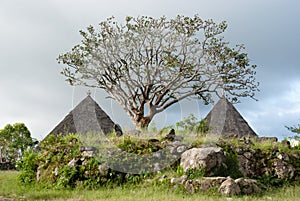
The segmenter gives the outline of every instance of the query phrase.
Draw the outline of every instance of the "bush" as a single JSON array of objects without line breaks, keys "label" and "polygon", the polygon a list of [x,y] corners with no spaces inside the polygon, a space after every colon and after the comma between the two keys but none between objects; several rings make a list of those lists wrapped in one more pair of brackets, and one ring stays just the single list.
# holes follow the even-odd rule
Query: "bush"
[{"label": "bush", "polygon": [[21,161],[17,162],[17,167],[21,172],[18,176],[19,181],[20,181],[23,183],[28,184],[34,182],[36,179],[36,174],[38,166],[38,153],[35,151],[29,149],[25,151],[23,157]]},{"label": "bush", "polygon": [[193,169],[188,169],[186,172],[186,176],[187,174],[188,179],[193,179],[200,178],[204,177],[205,173],[205,168],[204,168],[201,166],[197,167],[199,168]]},{"label": "bush", "polygon": [[148,154],[159,151],[160,150],[164,148],[164,146],[158,141],[153,141],[145,139],[146,140],[138,139],[129,136],[125,136],[122,141],[117,142],[116,146],[119,148],[123,151],[125,151],[129,153],[132,153],[140,155],[144,154]]},{"label": "bush", "polygon": [[[125,183],[139,183],[143,178],[150,174],[133,175],[135,174],[127,174],[110,169],[103,163],[101,158],[97,158],[84,155],[80,150],[81,142],[79,136],[75,135],[61,136],[50,135],[41,142],[39,152],[35,152],[31,151],[25,152],[23,159],[19,162],[18,166],[21,171],[19,178],[19,181],[23,183],[29,183],[36,182],[57,188],[69,188],[82,187],[92,189],[98,188],[104,185],[117,185]],[[130,137],[126,137],[123,141],[118,141],[117,146],[127,152],[136,154],[137,157],[140,154],[146,154],[151,153],[161,148],[160,142],[156,143],[145,140],[130,139]],[[111,161],[113,162],[126,164],[126,158],[116,155]],[[117,150],[117,149],[109,151],[113,152]],[[133,166],[136,164],[127,164]],[[113,154],[121,154],[117,152]],[[101,164],[104,169],[101,169]]]}]

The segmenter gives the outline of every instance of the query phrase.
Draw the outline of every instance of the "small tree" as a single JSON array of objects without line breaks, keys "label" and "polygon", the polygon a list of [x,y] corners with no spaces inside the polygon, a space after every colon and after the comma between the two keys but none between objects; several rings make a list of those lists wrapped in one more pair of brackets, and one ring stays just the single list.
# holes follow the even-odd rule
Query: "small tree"
[{"label": "small tree", "polygon": [[186,131],[190,131],[190,132],[194,130],[195,130],[196,127],[199,122],[197,121],[198,119],[194,116],[195,115],[191,113],[188,117],[184,118],[184,120],[177,122],[176,123],[176,127],[177,129],[181,129]]},{"label": "small tree", "polygon": [[36,140],[33,139],[28,129],[25,125],[24,123],[16,123],[13,125],[8,124],[1,130],[0,131],[0,156],[1,160],[4,160],[14,162],[23,155],[24,151],[29,147],[33,147],[34,144]]},{"label": "small tree", "polygon": [[184,118],[184,120],[176,123],[176,127],[177,129],[186,131],[190,132],[194,132],[200,135],[201,136],[205,136],[209,129],[209,127],[207,124],[205,119],[198,120],[194,115],[194,114],[191,113],[188,117]]},{"label": "small tree", "polygon": [[253,98],[258,85],[255,81],[255,65],[250,65],[248,55],[243,52],[244,46],[239,44],[234,48],[229,47],[229,43],[225,41],[221,35],[227,27],[226,22],[216,23],[211,20],[203,20],[197,16],[192,17],[178,16],[173,19],[167,20],[165,16],[157,19],[145,16],[136,18],[127,17],[124,26],[115,21],[113,17],[99,23],[99,27],[88,26],[87,31],[79,31],[83,38],[81,44],[75,46],[71,51],[59,56],[57,61],[67,65],[62,72],[71,85],[82,85],[104,89],[109,95],[119,103],[135,123],[137,127],[147,128],[153,117],[181,100],[195,96],[207,103],[212,101],[211,94],[217,93],[221,90],[226,92],[235,102],[238,97],[244,97],[249,96]]}]

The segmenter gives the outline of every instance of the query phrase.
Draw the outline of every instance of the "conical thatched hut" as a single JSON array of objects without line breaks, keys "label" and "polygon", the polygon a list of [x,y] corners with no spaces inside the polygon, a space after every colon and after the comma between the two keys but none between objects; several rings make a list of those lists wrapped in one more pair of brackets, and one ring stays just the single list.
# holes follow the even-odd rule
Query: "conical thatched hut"
[{"label": "conical thatched hut", "polygon": [[238,138],[245,137],[254,137],[252,138],[258,137],[257,135],[233,105],[225,98],[221,98],[208,114],[205,119],[210,129],[207,135],[208,137],[217,138],[228,138],[234,137]]},{"label": "conical thatched hut", "polygon": [[50,133],[51,134],[59,134],[78,133],[85,134],[89,132],[105,134],[106,135],[116,130],[117,135],[122,135],[122,131],[119,125],[115,124],[110,118],[92,98],[89,94],[85,99],[80,102]]}]

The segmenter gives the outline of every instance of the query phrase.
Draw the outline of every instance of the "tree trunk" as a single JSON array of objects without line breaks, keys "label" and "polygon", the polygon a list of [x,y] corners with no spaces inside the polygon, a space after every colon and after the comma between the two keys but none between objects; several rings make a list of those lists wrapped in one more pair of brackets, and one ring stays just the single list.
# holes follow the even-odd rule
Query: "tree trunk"
[{"label": "tree trunk", "polygon": [[148,127],[152,119],[153,118],[147,117],[139,117],[141,118],[137,119],[134,121],[137,128],[145,130],[147,130]]}]

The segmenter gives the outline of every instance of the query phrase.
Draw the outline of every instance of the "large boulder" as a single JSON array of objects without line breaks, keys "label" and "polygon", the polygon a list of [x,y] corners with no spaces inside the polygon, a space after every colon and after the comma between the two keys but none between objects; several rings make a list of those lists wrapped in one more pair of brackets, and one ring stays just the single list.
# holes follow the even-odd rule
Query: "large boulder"
[{"label": "large boulder", "polygon": [[197,169],[201,167],[204,168],[206,177],[207,176],[211,176],[222,167],[225,163],[226,159],[224,154],[221,148],[212,147],[209,147],[205,148],[193,148],[186,151],[182,154],[180,164],[184,171],[185,172],[189,169]]}]

